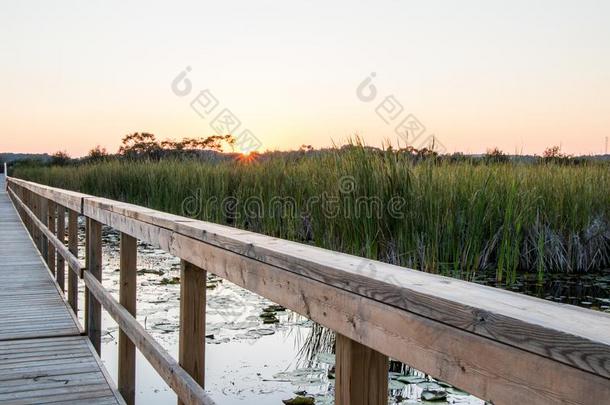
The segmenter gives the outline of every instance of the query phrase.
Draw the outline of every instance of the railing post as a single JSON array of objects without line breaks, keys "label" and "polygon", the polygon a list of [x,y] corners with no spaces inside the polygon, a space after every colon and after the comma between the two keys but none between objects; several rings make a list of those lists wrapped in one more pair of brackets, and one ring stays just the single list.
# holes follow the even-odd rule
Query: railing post
[{"label": "railing post", "polygon": [[[70,209],[68,212],[69,216],[68,221],[68,247],[70,251],[74,256],[78,257],[78,213]],[[78,277],[73,269],[68,271],[68,301],[75,314],[78,314]]]},{"label": "railing post", "polygon": [[[66,232],[65,223],[66,209],[62,205],[56,204],[57,208],[57,238],[65,245],[65,236]],[[56,279],[61,290],[65,292],[65,260],[61,254],[57,254],[56,269]]]},{"label": "railing post", "polygon": [[[90,227],[90,219],[85,216],[85,267],[87,268],[89,265],[89,257],[90,235],[89,231]],[[84,304],[84,327],[85,331],[88,331],[89,311],[89,298],[90,298],[88,290],[85,285]]]},{"label": "railing post", "polygon": [[[40,203],[39,208],[39,218],[46,228],[48,226],[48,206],[49,201],[43,196],[39,196]],[[41,231],[41,244],[40,248],[44,259],[48,264],[48,241],[45,235]]]},{"label": "railing post", "polygon": [[[181,261],[180,321],[179,344],[179,363],[203,388],[204,384],[205,358],[205,331],[206,289],[206,271],[186,261]],[[177,404],[183,404],[179,399]]]},{"label": "railing post", "polygon": [[[87,257],[87,263],[86,270],[99,281],[101,282],[102,266],[102,227],[100,223],[88,217],[87,222],[87,231],[89,238]],[[101,304],[95,298],[90,291],[86,290],[87,309],[86,316],[87,334],[98,354],[101,354]]]},{"label": "railing post", "polygon": [[[47,209],[44,213],[47,217],[47,226],[50,232],[54,234],[56,233],[56,205],[52,200],[47,200]],[[54,247],[51,241],[47,237],[47,264],[49,269],[53,275],[56,275],[56,252]]]},{"label": "railing post", "polygon": [[389,364],[388,357],[355,341],[337,333],[336,338],[336,370],[335,405],[388,405],[388,378]]},{"label": "railing post", "polygon": [[[121,232],[120,249],[120,289],[119,296],[120,304],[132,315],[136,318],[137,256],[137,240],[129,235]],[[128,405],[133,405],[135,401],[136,354],[134,344],[124,332],[120,329],[119,333],[118,354],[119,358],[118,371],[118,388],[124,399]]]},{"label": "railing post", "polygon": [[[40,200],[37,194],[29,190],[29,198],[31,202],[31,210],[36,217],[40,218],[39,212],[40,206]],[[31,235],[36,247],[42,255],[41,242],[41,234],[32,221],[31,228]]]}]

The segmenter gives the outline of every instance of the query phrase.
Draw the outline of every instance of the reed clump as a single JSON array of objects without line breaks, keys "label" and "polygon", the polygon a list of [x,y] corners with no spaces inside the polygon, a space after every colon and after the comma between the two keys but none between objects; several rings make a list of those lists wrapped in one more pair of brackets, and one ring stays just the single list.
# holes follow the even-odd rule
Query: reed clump
[{"label": "reed clump", "polygon": [[554,163],[479,162],[436,159],[414,160],[411,155],[393,150],[381,150],[353,145],[319,152],[263,155],[255,161],[232,161],[206,162],[184,159],[163,159],[158,161],[114,160],[63,167],[17,167],[15,175],[32,181],[106,197],[318,246],[435,273],[470,279],[480,271],[495,271],[497,280],[510,283],[519,272],[536,272],[542,277],[549,272],[590,272],[610,268],[610,171],[607,163],[565,165]]}]

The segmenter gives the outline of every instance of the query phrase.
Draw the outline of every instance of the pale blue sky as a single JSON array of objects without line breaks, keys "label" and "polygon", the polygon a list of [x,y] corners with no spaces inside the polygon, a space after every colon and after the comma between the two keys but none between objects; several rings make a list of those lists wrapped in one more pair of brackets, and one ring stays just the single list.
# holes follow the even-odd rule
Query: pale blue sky
[{"label": "pale blue sky", "polygon": [[230,108],[261,141],[264,149],[295,148],[304,143],[323,146],[359,132],[371,145],[380,145],[383,139],[397,140],[392,128],[375,115],[375,103],[365,103],[356,98],[356,87],[370,72],[376,72],[375,85],[382,97],[392,95],[451,151],[479,152],[496,145],[509,152],[541,153],[545,146],[561,143],[566,151],[576,153],[600,153],[610,128],[610,1],[458,1],[377,1],[373,2],[275,1],[172,2],[136,1],[1,1],[0,6],[0,151],[53,151],[66,148],[72,155],[81,155],[98,143],[115,152],[124,133],[147,130],[163,137],[203,136],[212,134],[208,121],[202,119],[189,107],[189,97],[181,98],[172,93],[170,83],[187,65],[193,68],[189,76],[196,91],[209,88],[224,107]]}]

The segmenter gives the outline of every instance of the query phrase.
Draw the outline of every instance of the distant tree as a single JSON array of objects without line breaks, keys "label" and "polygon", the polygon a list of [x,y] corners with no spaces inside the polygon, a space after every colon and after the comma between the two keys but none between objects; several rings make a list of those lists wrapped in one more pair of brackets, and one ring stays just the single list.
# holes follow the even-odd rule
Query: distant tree
[{"label": "distant tree", "polygon": [[570,163],[573,157],[574,156],[566,154],[561,151],[561,146],[556,146],[556,145],[545,149],[542,155],[542,161],[549,163]]},{"label": "distant tree", "polygon": [[51,156],[50,164],[53,165],[59,166],[63,166],[67,164],[71,161],[71,157],[68,155],[66,151],[58,151],[54,153]]},{"label": "distant tree", "polygon": [[127,134],[122,140],[122,144],[118,152],[121,155],[130,158],[138,158],[142,157],[153,158],[159,158],[162,147],[161,146],[156,139],[155,135],[143,132],[139,133]]},{"label": "distant tree", "polygon": [[484,160],[488,163],[505,163],[509,161],[510,160],[508,155],[507,155],[497,147],[493,147],[495,148],[488,149],[485,155],[484,156]]},{"label": "distant tree", "polygon": [[101,161],[107,159],[108,155],[106,148],[104,148],[99,145],[97,145],[89,151],[86,158],[90,161]]},{"label": "distant tree", "polygon": [[235,138],[231,135],[215,135],[205,138],[201,137],[185,138],[179,141],[168,139],[161,142],[161,148],[170,151],[188,151],[209,150],[222,151],[226,147],[232,147],[235,143]]},{"label": "distant tree", "polygon": [[435,158],[438,156],[438,152],[437,152],[431,148],[425,147],[417,150],[417,154],[418,158],[422,159]]}]

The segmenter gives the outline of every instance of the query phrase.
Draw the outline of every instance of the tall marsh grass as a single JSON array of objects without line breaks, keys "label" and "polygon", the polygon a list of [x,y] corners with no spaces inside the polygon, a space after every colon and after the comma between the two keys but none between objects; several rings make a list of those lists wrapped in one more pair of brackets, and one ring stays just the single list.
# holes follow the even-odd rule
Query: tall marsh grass
[{"label": "tall marsh grass", "polygon": [[479,271],[495,271],[497,280],[511,282],[519,271],[536,272],[541,276],[549,272],[590,272],[610,267],[610,167],[606,164],[565,165],[512,163],[490,164],[455,163],[430,160],[414,163],[412,158],[396,152],[352,147],[320,153],[271,157],[253,163],[233,162],[207,163],[179,160],[165,160],[154,162],[115,160],[87,165],[58,167],[21,167],[16,170],[15,176],[42,183],[133,203],[214,222],[431,272],[470,279]]}]

